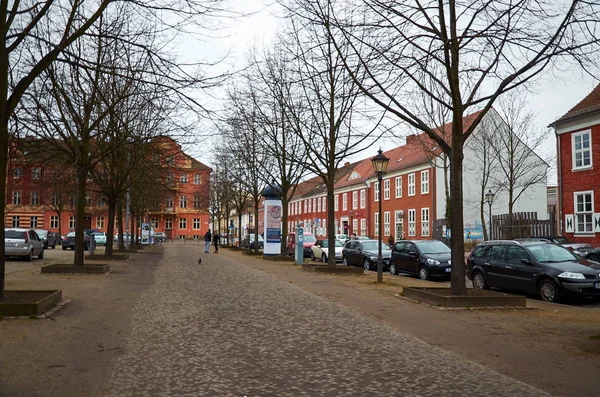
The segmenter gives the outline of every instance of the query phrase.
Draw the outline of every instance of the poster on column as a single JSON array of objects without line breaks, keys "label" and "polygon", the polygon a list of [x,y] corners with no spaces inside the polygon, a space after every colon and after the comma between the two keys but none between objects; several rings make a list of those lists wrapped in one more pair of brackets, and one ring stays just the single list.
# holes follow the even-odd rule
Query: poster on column
[{"label": "poster on column", "polygon": [[266,230],[264,253],[266,255],[279,255],[281,248],[281,238],[282,216],[282,206],[280,200],[265,200]]}]

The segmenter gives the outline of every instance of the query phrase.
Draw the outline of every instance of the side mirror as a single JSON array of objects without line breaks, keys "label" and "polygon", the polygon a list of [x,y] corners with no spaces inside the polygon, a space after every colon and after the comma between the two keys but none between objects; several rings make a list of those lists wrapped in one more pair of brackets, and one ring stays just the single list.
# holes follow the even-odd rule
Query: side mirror
[{"label": "side mirror", "polygon": [[524,264],[528,265],[532,265],[532,261],[531,263],[530,259],[526,258],[522,258],[521,261]]}]

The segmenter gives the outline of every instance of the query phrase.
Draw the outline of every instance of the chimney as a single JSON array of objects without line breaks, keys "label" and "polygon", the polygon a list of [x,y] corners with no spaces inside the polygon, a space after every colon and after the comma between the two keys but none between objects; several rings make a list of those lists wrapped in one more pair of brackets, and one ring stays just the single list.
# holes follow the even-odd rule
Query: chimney
[{"label": "chimney", "polygon": [[412,144],[417,143],[418,137],[417,139],[417,135],[413,134],[406,136],[406,144]]},{"label": "chimney", "polygon": [[345,162],[344,165],[346,167],[350,165],[350,162]]}]

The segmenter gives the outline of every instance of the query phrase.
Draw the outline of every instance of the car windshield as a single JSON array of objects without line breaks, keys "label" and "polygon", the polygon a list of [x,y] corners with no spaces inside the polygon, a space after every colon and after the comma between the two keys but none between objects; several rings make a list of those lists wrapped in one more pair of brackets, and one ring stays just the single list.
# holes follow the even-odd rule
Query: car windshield
[{"label": "car windshield", "polygon": [[94,233],[94,236],[100,236],[104,237],[105,235],[105,233],[103,232],[98,232]]},{"label": "car windshield", "polygon": [[577,257],[573,254],[567,249],[563,247],[557,245],[551,244],[542,244],[538,245],[529,246],[528,248],[532,255],[539,261],[545,263],[559,262],[574,261],[578,261]]},{"label": "car windshield", "polygon": [[48,231],[46,230],[35,230],[39,237],[42,238],[46,237],[48,233]]},{"label": "car windshield", "polygon": [[70,232],[65,236],[68,237],[75,237],[75,232]]},{"label": "car windshield", "polygon": [[423,241],[419,242],[415,242],[416,245],[420,250],[423,254],[443,254],[451,252],[450,248],[443,243],[439,241]]},{"label": "car windshield", "polygon": [[[372,251],[377,251],[378,249],[378,242],[376,241],[367,241],[362,243],[362,246],[363,250]],[[389,247],[386,243],[382,242],[382,250],[387,250],[390,248]]]},{"label": "car windshield", "polygon": [[316,238],[312,235],[304,235],[304,242],[316,242]]}]

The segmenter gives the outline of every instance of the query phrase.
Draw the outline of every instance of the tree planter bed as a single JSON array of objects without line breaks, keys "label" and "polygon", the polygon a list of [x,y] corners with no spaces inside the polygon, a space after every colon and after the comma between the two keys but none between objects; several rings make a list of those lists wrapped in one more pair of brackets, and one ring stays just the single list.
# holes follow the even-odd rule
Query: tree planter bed
[{"label": "tree planter bed", "polygon": [[129,254],[113,253],[113,255],[111,256],[107,256],[103,254],[97,254],[85,256],[87,260],[98,260],[117,261],[121,261],[128,260],[129,258]]},{"label": "tree planter bed", "polygon": [[526,307],[526,297],[488,290],[476,289],[467,289],[467,295],[454,295],[449,288],[432,288],[410,287],[404,287],[403,292],[405,297],[427,303],[431,305],[452,308],[461,307],[496,307],[500,306],[513,307]]},{"label": "tree planter bed", "polygon": [[349,266],[336,265],[335,267],[331,267],[326,265],[308,264],[302,264],[302,270],[312,272],[318,273],[337,274],[364,274],[364,269],[359,267]]},{"label": "tree planter bed", "polygon": [[83,266],[75,266],[72,264],[55,264],[41,267],[41,273],[48,274],[105,274],[110,271],[110,266],[107,264],[90,264]]},{"label": "tree planter bed", "polygon": [[62,290],[41,290],[37,291],[17,290],[7,290],[3,299],[0,299],[0,315],[5,316],[37,316],[43,314],[62,301]]},{"label": "tree planter bed", "polygon": [[263,255],[263,259],[265,260],[272,261],[276,261],[293,262],[294,260],[294,258],[290,256],[274,255]]}]

